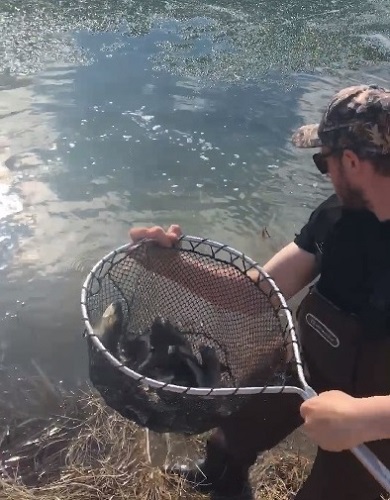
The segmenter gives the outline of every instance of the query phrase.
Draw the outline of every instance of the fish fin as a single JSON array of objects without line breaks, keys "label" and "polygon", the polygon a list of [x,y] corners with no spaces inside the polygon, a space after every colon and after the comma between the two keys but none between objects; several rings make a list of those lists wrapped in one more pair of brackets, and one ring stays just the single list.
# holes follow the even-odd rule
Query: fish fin
[{"label": "fish fin", "polygon": [[184,336],[177,327],[176,327],[169,321],[157,316],[153,323],[151,327],[151,332],[150,336],[151,340],[151,345],[157,349],[157,350],[166,351],[168,345],[184,345],[188,342]]},{"label": "fish fin", "polygon": [[170,384],[174,383],[174,375],[172,374],[166,374],[164,375],[159,376],[155,379],[157,380],[164,383]]},{"label": "fish fin", "polygon": [[162,370],[166,373],[172,374],[172,378],[171,383],[176,385],[187,386],[196,386],[196,373],[200,368],[193,364],[193,358],[195,359],[195,363],[197,363],[197,359],[191,354],[185,351],[183,352],[181,346],[171,345],[169,348],[169,353],[165,360],[164,366],[161,366]]},{"label": "fish fin", "polygon": [[135,364],[140,364],[146,361],[148,355],[151,351],[149,342],[144,338],[140,336],[136,336],[130,340],[124,340],[123,344],[123,348],[127,357],[133,359]]},{"label": "fish fin", "polygon": [[221,380],[221,364],[218,358],[215,348],[207,346],[201,346],[199,350],[202,360],[202,366],[204,378],[206,385],[213,388],[219,385]]},{"label": "fish fin", "polygon": [[201,365],[198,360],[194,354],[181,351],[181,355],[183,356],[183,360],[191,372],[195,383],[193,385],[197,387],[202,387],[204,384],[203,370]]},{"label": "fish fin", "polygon": [[146,372],[146,369],[149,373],[149,370],[155,366],[154,352],[149,352],[149,353],[146,358],[142,363],[138,365],[137,370],[139,373],[145,376],[148,376]]}]

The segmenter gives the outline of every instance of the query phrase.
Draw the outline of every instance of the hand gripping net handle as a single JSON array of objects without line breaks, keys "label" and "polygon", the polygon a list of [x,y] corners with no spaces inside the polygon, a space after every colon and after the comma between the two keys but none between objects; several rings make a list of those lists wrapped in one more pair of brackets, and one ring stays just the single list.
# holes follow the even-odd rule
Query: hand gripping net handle
[{"label": "hand gripping net handle", "polygon": [[[301,361],[300,352],[291,312],[283,296],[273,280],[257,263],[242,253],[228,246],[212,240],[191,236],[183,236],[179,239],[181,244],[188,244],[193,252],[203,244],[207,245],[213,258],[218,260],[218,254],[222,251],[230,257],[230,264],[236,266],[237,262],[241,264],[241,270],[244,274],[251,269],[258,270],[259,276],[256,284],[258,288],[263,281],[267,280],[271,290],[268,295],[268,300],[272,299],[277,301],[278,305],[274,307],[275,313],[283,316],[286,326],[283,334],[288,336],[293,358],[295,359],[295,368],[301,387],[285,385],[205,388],[187,387],[164,383],[154,379],[144,376],[125,366],[110,353],[105,348],[94,332],[90,322],[87,305],[92,281],[101,274],[106,265],[114,264],[115,257],[122,255],[128,255],[145,242],[135,244],[129,243],[114,250],[102,258],[92,269],[88,275],[82,287],[81,296],[81,309],[86,328],[86,333],[94,346],[106,359],[113,367],[132,379],[152,388],[173,393],[197,396],[207,396],[252,395],[262,393],[269,393],[292,392],[297,393],[305,400],[318,395],[306,382]],[[381,485],[390,494],[390,471],[375,455],[366,445],[360,445],[350,450]]]},{"label": "hand gripping net handle", "polygon": [[[368,471],[389,494],[390,492],[390,471],[383,463],[365,444],[362,444],[350,449],[350,450]],[[301,392],[301,396],[306,400],[318,395],[309,385],[303,395]]]}]

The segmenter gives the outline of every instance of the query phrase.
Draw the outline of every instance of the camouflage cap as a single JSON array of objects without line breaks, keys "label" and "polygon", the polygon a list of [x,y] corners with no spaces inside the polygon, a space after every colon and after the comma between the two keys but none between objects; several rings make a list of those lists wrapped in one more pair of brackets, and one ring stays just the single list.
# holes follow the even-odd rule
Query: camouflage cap
[{"label": "camouflage cap", "polygon": [[333,97],[324,113],[320,124],[302,126],[293,134],[292,141],[295,146],[302,148],[308,148],[325,146],[332,149],[349,148],[361,153],[382,154],[390,154],[390,90],[374,85],[361,85],[344,88]]}]

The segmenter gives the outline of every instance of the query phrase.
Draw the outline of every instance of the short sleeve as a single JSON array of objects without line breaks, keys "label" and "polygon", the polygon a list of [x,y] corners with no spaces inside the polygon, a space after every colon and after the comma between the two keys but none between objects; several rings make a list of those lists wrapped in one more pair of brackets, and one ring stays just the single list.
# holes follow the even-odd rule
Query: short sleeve
[{"label": "short sleeve", "polygon": [[308,221],[301,229],[299,233],[296,233],[294,240],[295,244],[302,249],[314,254],[316,253],[315,240],[314,222],[315,216],[315,211],[311,213]]},{"label": "short sleeve", "polygon": [[333,194],[318,206],[311,214],[307,222],[295,236],[294,241],[296,245],[310,253],[317,254],[325,239],[333,227],[335,223],[341,216],[341,205],[338,199],[337,195]]}]

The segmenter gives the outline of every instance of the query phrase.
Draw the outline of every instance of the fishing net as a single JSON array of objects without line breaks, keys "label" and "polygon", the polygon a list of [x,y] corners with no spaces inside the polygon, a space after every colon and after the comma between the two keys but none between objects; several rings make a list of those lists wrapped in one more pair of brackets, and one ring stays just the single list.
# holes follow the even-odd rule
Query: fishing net
[{"label": "fishing net", "polygon": [[[86,336],[88,344],[90,379],[107,404],[125,417],[156,432],[175,432],[185,434],[203,433],[219,425],[222,420],[238,410],[251,398],[260,397],[263,389],[281,391],[290,379],[295,377],[293,349],[295,338],[291,316],[283,298],[270,277],[254,262],[243,254],[225,245],[205,239],[183,236],[178,246],[173,248],[160,247],[150,240],[124,246],[112,252],[97,263],[86,279],[82,291],[82,311],[86,326]],[[189,343],[195,356],[199,359],[202,346],[212,347],[223,369],[216,387],[190,387],[163,382],[137,372],[137,367],[130,362],[124,363],[105,348],[94,330],[107,307],[114,301],[120,301],[124,315],[124,329],[122,334],[126,336],[140,335],[149,330],[156,318],[163,318],[171,323]],[[252,272],[257,272],[257,279],[249,277]]]}]

